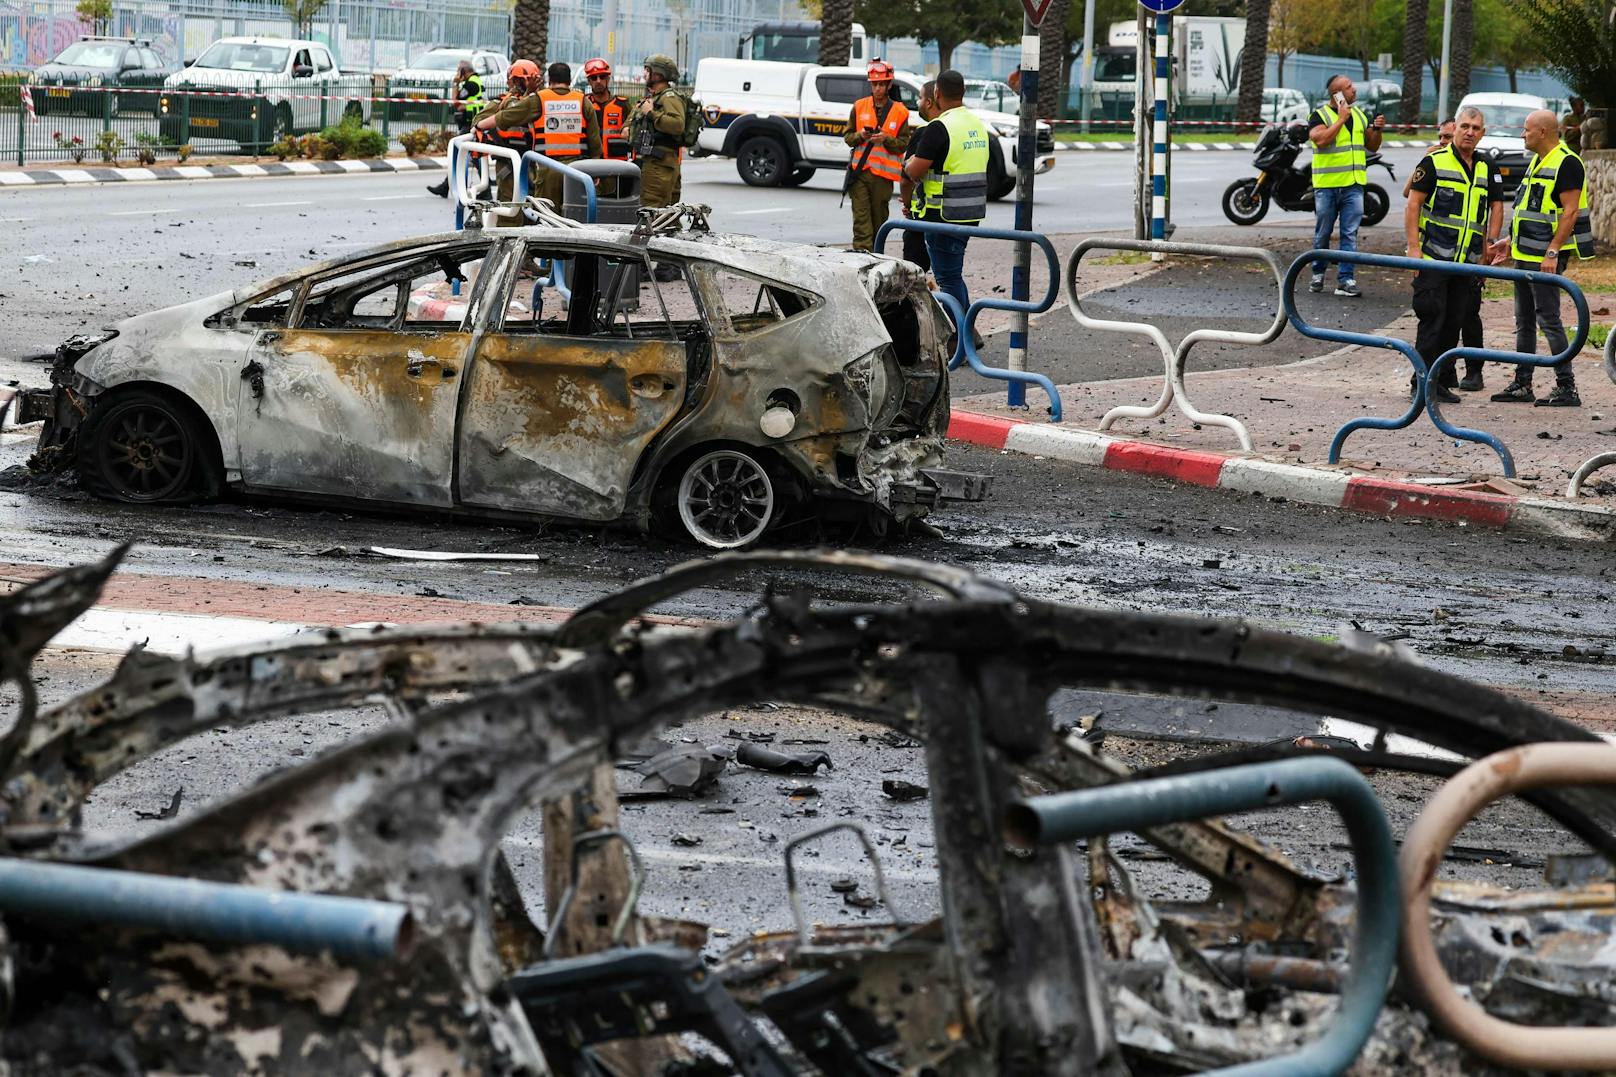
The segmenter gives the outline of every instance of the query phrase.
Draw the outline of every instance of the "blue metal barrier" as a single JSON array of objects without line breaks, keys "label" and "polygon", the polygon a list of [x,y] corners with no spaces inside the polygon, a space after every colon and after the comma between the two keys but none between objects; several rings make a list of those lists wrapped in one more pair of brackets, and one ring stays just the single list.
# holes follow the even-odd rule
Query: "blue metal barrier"
[{"label": "blue metal barrier", "polygon": [[[560,172],[568,182],[581,183],[586,195],[586,212],[585,223],[596,224],[598,209],[594,180],[584,172],[548,157],[535,150],[530,150],[522,155],[523,164],[530,164]],[[560,213],[563,207],[556,205],[555,210]]]},{"label": "blue metal barrier", "polygon": [[1357,869],[1358,897],[1348,976],[1337,1015],[1325,1035],[1291,1055],[1210,1071],[1218,1077],[1333,1077],[1345,1071],[1359,1055],[1384,1004],[1397,952],[1401,913],[1396,855],[1385,815],[1369,784],[1352,766],[1339,759],[1312,757],[1238,766],[1178,776],[1140,780],[1034,798],[1009,806],[1004,829],[1009,842],[1027,848],[1233,813],[1324,799],[1337,808],[1348,830]]},{"label": "blue metal barrier", "polygon": [[411,949],[414,929],[408,908],[400,904],[328,895],[262,890],[253,887],[67,864],[0,858],[0,912],[43,922],[83,924],[155,931],[178,937],[244,945],[272,943],[294,953],[329,953],[346,960],[390,960],[404,956]]},{"label": "blue metal barrier", "polygon": [[[1285,313],[1298,332],[1315,339],[1396,350],[1410,361],[1416,380],[1416,393],[1406,412],[1397,419],[1368,417],[1351,420],[1338,430],[1331,443],[1327,461],[1337,464],[1345,438],[1358,429],[1396,430],[1410,426],[1423,410],[1428,410],[1433,424],[1443,433],[1454,438],[1489,445],[1501,458],[1505,477],[1515,477],[1514,458],[1499,438],[1483,431],[1455,426],[1445,420],[1433,393],[1442,371],[1461,358],[1534,366],[1551,366],[1576,356],[1587,337],[1590,316],[1587,301],[1579,287],[1565,276],[1532,271],[1354,252],[1311,250],[1299,256],[1287,271],[1282,292]],[[1550,283],[1569,293],[1577,313],[1577,326],[1570,336],[1566,351],[1546,357],[1506,350],[1455,348],[1443,353],[1429,369],[1410,343],[1376,335],[1312,326],[1296,310],[1294,288],[1304,266],[1318,260],[1419,271],[1423,270],[1536,284]]]},{"label": "blue metal barrier", "polygon": [[890,219],[880,227],[874,239],[874,251],[883,253],[887,237],[896,230],[959,236],[969,239],[992,239],[1036,244],[1044,252],[1048,265],[1048,287],[1042,300],[1036,303],[989,297],[974,299],[965,311],[961,311],[957,300],[940,290],[933,293],[955,319],[957,341],[955,351],[948,364],[951,371],[965,362],[980,376],[1021,385],[1036,385],[1049,395],[1051,421],[1061,422],[1062,412],[1060,395],[1047,375],[987,366],[982,361],[974,343],[974,321],[981,310],[990,309],[1037,314],[1050,310],[1058,296],[1060,270],[1056,251],[1046,236],[1036,232],[985,228],[937,222]]}]

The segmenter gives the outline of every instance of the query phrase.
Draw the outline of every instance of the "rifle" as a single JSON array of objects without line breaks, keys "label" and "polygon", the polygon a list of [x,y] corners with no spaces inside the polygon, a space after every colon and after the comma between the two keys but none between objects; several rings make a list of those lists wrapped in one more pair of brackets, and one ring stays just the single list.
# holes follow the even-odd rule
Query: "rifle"
[{"label": "rifle", "polygon": [[862,154],[855,165],[851,165],[845,174],[841,194],[838,205],[839,210],[845,203],[846,197],[858,172],[862,171],[875,145],[875,140],[866,143]]}]

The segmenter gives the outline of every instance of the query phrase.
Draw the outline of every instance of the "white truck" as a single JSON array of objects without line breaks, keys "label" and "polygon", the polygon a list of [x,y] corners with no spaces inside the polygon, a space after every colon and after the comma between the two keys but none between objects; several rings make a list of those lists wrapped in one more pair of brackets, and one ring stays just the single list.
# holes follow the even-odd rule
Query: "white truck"
[{"label": "white truck", "polygon": [[341,73],[324,43],[308,40],[252,36],[222,38],[164,81],[165,90],[221,90],[251,95],[238,98],[197,96],[166,92],[159,101],[161,135],[183,144],[194,138],[228,139],[244,146],[266,144],[284,135],[315,131],[348,117],[369,120],[371,87],[370,76]]},{"label": "white truck", "polygon": [[[1172,18],[1173,94],[1175,102],[1191,102],[1233,98],[1238,92],[1240,58],[1244,47],[1246,21],[1243,17],[1177,16]],[[1103,102],[1127,101],[1129,115],[1137,76],[1136,64],[1137,24],[1131,20],[1111,23],[1105,47],[1096,47],[1093,89]]]},{"label": "white truck", "polygon": [[[741,37],[735,57],[744,59],[780,61],[802,63],[814,63],[818,62],[821,23],[816,21],[788,21],[759,24]],[[869,59],[866,33],[862,24],[852,22],[850,30],[850,60],[856,64]]]},{"label": "white truck", "polygon": [[[845,170],[852,153],[841,137],[852,104],[869,93],[863,67],[823,67],[811,64],[706,58],[698,64],[693,95],[704,111],[706,123],[697,147],[705,154],[733,157],[742,180],[753,186],[797,186],[807,181],[820,168]],[[1011,113],[975,110],[997,136],[990,145],[989,197],[998,200],[1014,191],[1019,119]],[[913,124],[922,124],[916,109],[923,78],[908,72],[897,72],[891,94],[911,110]],[[1035,173],[1043,174],[1055,166],[1052,127],[1038,122]]]}]

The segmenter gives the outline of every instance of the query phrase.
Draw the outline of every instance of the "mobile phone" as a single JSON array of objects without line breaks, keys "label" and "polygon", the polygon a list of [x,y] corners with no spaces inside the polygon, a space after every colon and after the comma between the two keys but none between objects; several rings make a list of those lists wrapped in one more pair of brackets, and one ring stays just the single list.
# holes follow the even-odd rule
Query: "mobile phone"
[{"label": "mobile phone", "polygon": [[1338,91],[1332,95],[1332,100],[1335,104],[1338,110],[1346,107],[1346,101],[1344,93]]}]

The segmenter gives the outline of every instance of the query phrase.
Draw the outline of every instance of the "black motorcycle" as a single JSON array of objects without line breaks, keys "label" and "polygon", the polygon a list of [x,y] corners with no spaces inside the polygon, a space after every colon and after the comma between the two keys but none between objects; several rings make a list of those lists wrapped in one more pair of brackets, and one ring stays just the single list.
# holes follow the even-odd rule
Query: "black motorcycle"
[{"label": "black motorcycle", "polygon": [[[1315,207],[1310,164],[1298,168],[1295,163],[1303,148],[1309,144],[1306,124],[1268,126],[1258,140],[1253,161],[1261,175],[1239,180],[1229,186],[1223,194],[1222,208],[1228,219],[1237,225],[1253,225],[1263,219],[1273,202],[1285,210],[1313,213]],[[1363,227],[1374,226],[1384,219],[1389,209],[1387,190],[1371,182],[1365,189]],[[1378,152],[1367,155],[1367,165],[1384,167],[1394,183],[1396,178],[1391,166]]]}]

